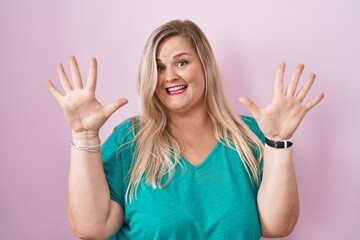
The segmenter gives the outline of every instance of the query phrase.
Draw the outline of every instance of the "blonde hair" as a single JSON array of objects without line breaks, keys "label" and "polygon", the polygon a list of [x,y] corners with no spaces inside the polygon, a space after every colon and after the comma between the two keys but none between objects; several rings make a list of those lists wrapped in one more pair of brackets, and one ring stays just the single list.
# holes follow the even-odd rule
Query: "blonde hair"
[{"label": "blonde hair", "polygon": [[[154,188],[161,188],[167,185],[172,179],[176,165],[180,163],[180,147],[168,130],[168,119],[165,108],[156,95],[155,90],[157,82],[157,71],[156,56],[158,47],[164,39],[174,36],[182,36],[188,41],[196,52],[202,64],[205,76],[206,86],[204,100],[205,107],[214,127],[214,132],[216,139],[225,145],[237,151],[252,182],[255,181],[255,185],[258,186],[260,181],[260,169],[259,165],[262,158],[263,147],[261,142],[258,138],[249,128],[232,110],[226,100],[222,85],[221,77],[218,68],[212,49],[205,35],[197,25],[188,20],[175,20],[167,23],[156,29],[150,36],[145,46],[139,69],[138,84],[140,99],[140,111],[138,125],[138,131],[135,136],[136,152],[134,156],[132,167],[129,176],[129,184],[126,193],[126,200],[131,202],[136,196],[137,190],[142,179],[143,179]],[[257,158],[253,153],[254,148],[258,151]]]}]

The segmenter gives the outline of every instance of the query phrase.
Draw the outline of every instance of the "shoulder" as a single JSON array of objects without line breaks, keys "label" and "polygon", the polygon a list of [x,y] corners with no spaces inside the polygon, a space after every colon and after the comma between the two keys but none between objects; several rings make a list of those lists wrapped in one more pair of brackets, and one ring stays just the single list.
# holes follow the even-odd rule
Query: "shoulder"
[{"label": "shoulder", "polygon": [[242,115],[240,117],[243,122],[246,123],[249,128],[254,132],[259,130],[259,129],[258,125],[256,121],[253,117]]},{"label": "shoulder", "polygon": [[134,117],[130,118],[129,118],[122,122],[114,128],[113,133],[113,134],[118,135],[122,135],[125,137],[129,138],[134,138],[138,130],[139,126],[139,120],[137,116]]},{"label": "shoulder", "polygon": [[240,117],[241,119],[250,129],[260,140],[264,142],[264,136],[261,130],[256,121],[253,117],[242,115]]},{"label": "shoulder", "polygon": [[138,121],[136,117],[132,117],[134,118],[129,118],[122,122],[116,126],[111,134],[106,140],[103,145],[104,148],[108,147],[113,148],[111,147],[116,146],[118,147],[127,142],[129,142],[133,141],[136,130],[138,126]]},{"label": "shoulder", "polygon": [[116,134],[123,133],[127,131],[132,129],[133,128],[137,125],[139,121],[138,122],[138,117],[135,116],[127,119],[116,126],[113,131],[113,135],[114,133]]}]

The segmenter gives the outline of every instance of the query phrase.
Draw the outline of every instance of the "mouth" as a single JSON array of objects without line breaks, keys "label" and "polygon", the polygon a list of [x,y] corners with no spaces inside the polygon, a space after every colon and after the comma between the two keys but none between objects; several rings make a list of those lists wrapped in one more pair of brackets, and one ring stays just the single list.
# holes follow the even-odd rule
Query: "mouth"
[{"label": "mouth", "polygon": [[187,85],[178,85],[180,86],[175,86],[166,88],[166,91],[168,95],[175,95],[180,94],[186,91],[187,87]]}]

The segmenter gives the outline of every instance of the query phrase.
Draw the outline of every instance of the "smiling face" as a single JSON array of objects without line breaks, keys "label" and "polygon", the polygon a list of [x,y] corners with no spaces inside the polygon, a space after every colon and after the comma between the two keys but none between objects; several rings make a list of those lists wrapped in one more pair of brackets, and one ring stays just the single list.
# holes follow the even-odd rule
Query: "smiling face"
[{"label": "smiling face", "polygon": [[158,75],[156,90],[156,95],[169,111],[169,113],[190,113],[191,111],[204,110],[204,101],[203,101],[205,90],[205,78],[201,62],[197,54],[188,41],[183,36],[175,36],[165,39],[159,46],[156,56]]}]

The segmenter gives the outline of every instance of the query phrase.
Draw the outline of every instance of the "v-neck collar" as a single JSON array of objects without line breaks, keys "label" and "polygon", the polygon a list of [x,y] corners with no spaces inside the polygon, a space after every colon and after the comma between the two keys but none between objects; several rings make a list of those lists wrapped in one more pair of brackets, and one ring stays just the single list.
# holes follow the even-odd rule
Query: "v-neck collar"
[{"label": "v-neck collar", "polygon": [[198,169],[200,168],[208,162],[216,152],[220,146],[221,144],[220,140],[219,142],[218,140],[216,144],[211,151],[198,165],[194,165],[189,162],[185,157],[181,156],[180,157],[183,162],[191,168],[194,169]]}]

